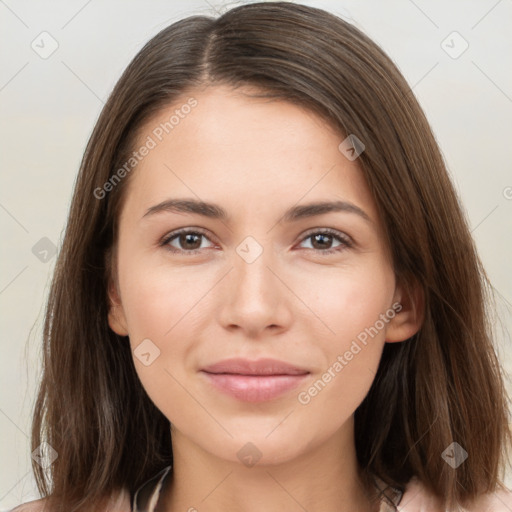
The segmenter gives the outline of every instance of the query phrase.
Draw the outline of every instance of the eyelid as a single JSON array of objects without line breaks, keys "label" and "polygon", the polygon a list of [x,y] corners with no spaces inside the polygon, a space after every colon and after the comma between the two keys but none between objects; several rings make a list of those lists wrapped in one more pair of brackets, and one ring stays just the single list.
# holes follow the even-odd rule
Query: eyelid
[{"label": "eyelid", "polygon": [[[197,227],[191,226],[189,227],[181,228],[166,234],[162,237],[157,245],[169,248],[169,242],[177,237],[182,234],[200,234],[211,242],[216,243],[212,240],[210,235],[206,229]],[[181,249],[170,248],[169,250],[172,252],[178,252],[192,254],[202,250],[200,249],[196,249],[188,251],[180,250]]]},{"label": "eyelid", "polygon": [[348,248],[353,248],[355,245],[354,239],[345,233],[332,228],[320,227],[316,227],[308,230],[302,234],[298,243],[300,244],[315,234],[324,234],[329,235],[340,241],[341,245],[330,249],[319,250],[312,248],[304,248],[307,250],[312,251],[316,254],[323,255],[329,255],[333,253],[338,253]]},{"label": "eyelid", "polygon": [[352,238],[344,232],[337,230],[333,228],[321,227],[314,227],[316,228],[311,228],[301,235],[301,241],[309,237],[314,234],[328,234],[339,238],[347,243],[353,244],[354,242]]}]

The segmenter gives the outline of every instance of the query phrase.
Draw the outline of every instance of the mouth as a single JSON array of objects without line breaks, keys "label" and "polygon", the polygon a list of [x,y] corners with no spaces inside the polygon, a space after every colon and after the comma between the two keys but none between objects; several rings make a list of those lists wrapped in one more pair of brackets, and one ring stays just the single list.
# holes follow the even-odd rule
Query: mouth
[{"label": "mouth", "polygon": [[277,398],[299,386],[311,372],[291,364],[273,359],[262,359],[255,361],[240,359],[231,359],[222,361],[204,368],[200,372],[215,389],[236,399],[247,402],[263,402]]}]

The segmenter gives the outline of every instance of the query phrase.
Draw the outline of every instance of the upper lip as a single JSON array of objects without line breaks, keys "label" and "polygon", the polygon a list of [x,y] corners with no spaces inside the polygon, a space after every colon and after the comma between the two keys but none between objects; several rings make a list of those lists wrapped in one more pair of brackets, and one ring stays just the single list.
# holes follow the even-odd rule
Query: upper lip
[{"label": "upper lip", "polygon": [[302,375],[310,372],[307,370],[279,360],[268,358],[264,358],[253,361],[240,358],[232,358],[224,360],[218,362],[203,368],[202,371],[209,373],[214,373],[218,374],[222,373],[246,375]]}]

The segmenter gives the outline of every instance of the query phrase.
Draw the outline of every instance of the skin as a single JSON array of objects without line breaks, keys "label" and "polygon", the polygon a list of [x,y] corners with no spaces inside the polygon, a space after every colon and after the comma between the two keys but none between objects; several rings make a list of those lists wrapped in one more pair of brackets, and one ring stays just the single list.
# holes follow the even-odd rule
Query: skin
[{"label": "skin", "polygon": [[[112,305],[108,320],[113,331],[128,336],[133,350],[146,338],[159,348],[161,354],[147,367],[134,357],[136,370],[149,396],[172,424],[173,478],[161,505],[166,512],[183,511],[193,507],[201,511],[350,511],[367,512],[374,510],[359,477],[354,442],[353,414],[372,384],[385,342],[404,341],[421,327],[419,294],[406,295],[396,281],[378,212],[357,161],[350,161],[337,149],[343,137],[316,115],[291,103],[250,98],[248,89],[233,89],[219,85],[197,90],[160,112],[140,130],[140,143],[192,95],[199,103],[137,166],[128,185],[121,215],[116,260],[116,277],[108,287]],[[212,389],[199,371],[202,367],[233,356],[254,359],[273,357],[310,370],[303,386],[269,402],[245,403]],[[319,379],[365,328],[372,326],[397,301],[403,309],[304,406],[296,396]],[[211,219],[196,213],[161,212],[144,216],[149,208],[171,198],[199,199],[223,206],[230,220]],[[362,209],[370,220],[346,211],[331,212],[291,222],[282,220],[285,210],[298,204],[342,199]],[[175,238],[167,244],[181,252],[173,253],[158,241],[180,228],[201,228],[206,236],[191,241]],[[248,235],[264,250],[251,264],[235,251]],[[262,454],[257,464],[249,468],[240,461],[236,453],[250,441]],[[349,247],[335,237],[315,243],[315,235],[329,227],[352,241]],[[326,255],[321,251],[342,247],[339,251]]]}]

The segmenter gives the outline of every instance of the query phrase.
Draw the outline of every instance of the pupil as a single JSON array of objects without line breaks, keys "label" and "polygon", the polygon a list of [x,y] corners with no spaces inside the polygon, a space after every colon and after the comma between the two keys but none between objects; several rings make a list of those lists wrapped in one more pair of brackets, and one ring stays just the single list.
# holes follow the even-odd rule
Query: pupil
[{"label": "pupil", "polygon": [[327,243],[320,244],[320,248],[325,248],[327,244],[328,245],[329,245],[328,242],[331,237],[331,235],[317,234],[319,235],[315,235],[314,238],[313,247],[318,241],[322,241],[323,239],[324,243],[327,239]]},{"label": "pupil", "polygon": [[[180,242],[184,245],[189,245],[189,248],[194,249],[199,247],[201,243],[197,244],[198,239],[199,240],[200,236],[196,234],[192,234],[188,233],[181,236],[181,238]],[[194,245],[194,238],[195,240],[195,245],[194,247],[190,247],[190,243],[191,244]]]}]

